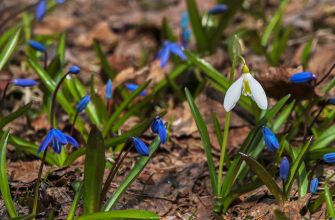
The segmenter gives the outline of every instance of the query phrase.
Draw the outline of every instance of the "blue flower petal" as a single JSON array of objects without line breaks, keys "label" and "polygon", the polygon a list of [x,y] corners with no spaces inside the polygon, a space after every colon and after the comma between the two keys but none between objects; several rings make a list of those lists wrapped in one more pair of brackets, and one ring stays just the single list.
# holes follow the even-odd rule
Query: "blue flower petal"
[{"label": "blue flower petal", "polygon": [[167,132],[163,121],[162,120],[159,116],[156,116],[151,126],[151,128],[152,132],[158,134],[160,138],[162,144],[166,143],[167,136]]},{"label": "blue flower petal", "polygon": [[58,141],[55,139],[53,139],[52,144],[52,146],[55,152],[59,154],[61,153],[62,148],[62,144]]},{"label": "blue flower petal", "polygon": [[26,87],[31,87],[37,85],[37,81],[36,81],[32,79],[16,79],[12,81],[13,84],[17,86]]},{"label": "blue flower petal", "polygon": [[316,77],[312,72],[298,72],[300,73],[293,74],[289,79],[291,82],[296,83],[306,83],[317,78]]},{"label": "blue flower petal", "polygon": [[28,43],[29,46],[34,49],[41,52],[45,52],[46,50],[45,46],[41,43],[37,41],[33,40],[29,40]]},{"label": "blue flower petal", "polygon": [[176,43],[172,43],[169,47],[170,48],[170,52],[176,55],[180,58],[185,61],[186,59],[187,61],[187,58],[182,49],[180,45]]},{"label": "blue flower petal", "polygon": [[149,149],[145,143],[140,139],[135,137],[132,137],[135,148],[140,155],[143,156],[148,156],[149,154]]},{"label": "blue flower petal", "polygon": [[160,64],[161,68],[164,68],[166,66],[170,56],[170,52],[169,48],[165,46],[165,47],[162,48],[159,54]]},{"label": "blue flower petal", "polygon": [[77,112],[81,112],[86,108],[90,101],[90,97],[91,96],[87,95],[83,97],[79,102],[76,107]]},{"label": "blue flower petal", "polygon": [[279,143],[274,133],[267,127],[263,126],[262,129],[263,136],[264,142],[265,142],[267,146],[270,151],[278,150],[279,148]]},{"label": "blue flower petal", "polygon": [[183,12],[181,18],[179,25],[181,29],[187,29],[189,24],[189,17],[187,12]]},{"label": "blue flower petal", "polygon": [[70,143],[74,148],[78,148],[79,147],[79,143],[71,136],[66,134],[64,134],[69,144]]},{"label": "blue flower petal", "polygon": [[327,163],[335,163],[335,152],[331,152],[333,153],[328,153],[323,155],[323,160]]},{"label": "blue flower petal", "polygon": [[72,74],[79,74],[80,72],[80,67],[79,67],[75,65],[74,65],[69,68],[69,72]]},{"label": "blue flower petal", "polygon": [[68,143],[66,137],[64,133],[58,129],[53,128],[51,131],[52,132],[55,139],[63,145],[64,145]]},{"label": "blue flower petal", "polygon": [[290,168],[290,164],[287,158],[284,156],[280,163],[280,167],[279,174],[280,178],[284,181],[286,181],[287,178],[289,174]]},{"label": "blue flower petal", "polygon": [[[132,92],[136,90],[139,86],[135,84],[131,83],[126,83],[125,85],[128,90]],[[144,90],[139,94],[142,96],[146,96],[147,94],[148,93]]]},{"label": "blue flower petal", "polygon": [[47,7],[47,1],[45,0],[39,0],[39,1],[36,8],[36,18],[38,21],[42,21],[45,15]]},{"label": "blue flower petal", "polygon": [[215,6],[208,11],[208,12],[210,15],[214,15],[221,14],[227,11],[228,7],[224,4],[219,4]]},{"label": "blue flower petal", "polygon": [[50,130],[43,140],[39,148],[38,149],[37,154],[41,154],[39,153],[42,152],[46,150],[46,149],[52,141],[53,139],[53,134]]},{"label": "blue flower petal", "polygon": [[112,82],[110,79],[107,81],[106,88],[106,96],[105,94],[106,98],[107,101],[111,99],[112,97]]},{"label": "blue flower petal", "polygon": [[310,189],[309,187],[310,193],[315,194],[317,192],[318,186],[319,183],[318,178],[316,178],[316,177],[312,179],[310,183]]}]

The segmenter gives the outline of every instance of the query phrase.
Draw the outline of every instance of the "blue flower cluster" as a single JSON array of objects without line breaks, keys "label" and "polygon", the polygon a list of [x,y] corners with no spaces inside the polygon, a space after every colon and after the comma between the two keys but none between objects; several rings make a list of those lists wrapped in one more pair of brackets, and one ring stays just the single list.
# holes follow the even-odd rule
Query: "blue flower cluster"
[{"label": "blue flower cluster", "polygon": [[160,61],[160,65],[163,69],[166,66],[171,54],[173,54],[177,56],[184,61],[188,60],[187,59],[186,55],[185,55],[181,46],[177,43],[169,41],[165,41],[163,45],[163,47],[159,53],[158,58],[159,56]]}]

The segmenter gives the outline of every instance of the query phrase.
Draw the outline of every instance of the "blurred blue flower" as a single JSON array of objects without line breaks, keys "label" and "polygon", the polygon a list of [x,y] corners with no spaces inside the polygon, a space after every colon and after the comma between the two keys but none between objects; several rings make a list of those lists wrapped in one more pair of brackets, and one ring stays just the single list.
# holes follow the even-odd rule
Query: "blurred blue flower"
[{"label": "blurred blue flower", "polygon": [[284,181],[286,181],[287,178],[289,173],[290,168],[290,164],[287,158],[287,157],[284,156],[280,163],[279,172],[279,174],[280,178]]},{"label": "blurred blue flower", "polygon": [[309,186],[310,193],[315,194],[317,191],[318,186],[319,182],[317,177],[316,177],[312,179],[310,183],[310,188]]},{"label": "blurred blue flower", "polygon": [[210,9],[209,8],[208,14],[213,15],[221,14],[227,11],[228,7],[224,4],[218,4],[216,5]]},{"label": "blurred blue flower", "polygon": [[[132,92],[136,90],[139,86],[135,84],[131,83],[126,83],[125,85],[128,90]],[[144,90],[139,94],[142,96],[146,96],[147,94],[148,93]]]},{"label": "blurred blue flower", "polygon": [[60,154],[61,152],[62,146],[69,143],[69,144],[73,145],[74,148],[78,148],[79,146],[78,142],[72,137],[64,133],[58,129],[54,128],[52,128],[45,137],[40,146],[37,152],[38,154],[41,152],[45,151],[49,145],[51,145],[56,153]]},{"label": "blurred blue flower", "polygon": [[107,81],[106,88],[106,95],[105,93],[106,99],[107,101],[111,99],[112,97],[112,81],[110,79]]},{"label": "blurred blue flower", "polygon": [[73,74],[77,74],[80,73],[80,68],[78,66],[74,65],[69,68],[69,73]]},{"label": "blurred blue flower", "polygon": [[89,103],[90,101],[90,97],[91,96],[87,95],[83,97],[79,102],[76,107],[76,110],[78,113],[83,111]]},{"label": "blurred blue flower", "polygon": [[33,40],[29,40],[28,43],[29,46],[34,49],[41,52],[45,52],[46,50],[45,46],[41,43],[37,41]]},{"label": "blurred blue flower", "polygon": [[187,48],[189,44],[191,37],[191,30],[188,28],[184,28],[183,30],[182,28],[181,37],[181,42],[184,48]]},{"label": "blurred blue flower", "polygon": [[308,82],[317,78],[313,73],[309,72],[298,72],[300,73],[293,74],[289,79],[291,82],[296,83],[304,83]]},{"label": "blurred blue flower", "polygon": [[335,105],[335,98],[330,98],[327,100],[327,104]]},{"label": "blurred blue flower", "polygon": [[159,51],[158,57],[160,60],[160,64],[162,68],[165,67],[169,59],[171,53],[177,56],[184,61],[188,59],[187,58],[183,51],[182,47],[177,43],[168,41],[164,41],[163,47],[160,52]]},{"label": "blurred blue flower", "polygon": [[328,153],[323,155],[323,160],[327,163],[335,163],[335,152],[331,153]]},{"label": "blurred blue flower", "polygon": [[36,81],[32,79],[22,79],[18,78],[18,79],[13,80],[10,82],[17,86],[26,87],[31,87],[37,85],[37,81]]},{"label": "blurred blue flower", "polygon": [[149,149],[145,143],[140,139],[135,137],[132,138],[133,142],[133,143],[138,153],[142,156],[149,156]]},{"label": "blurred blue flower", "polygon": [[47,0],[39,0],[39,1],[37,5],[35,14],[36,18],[38,21],[42,21],[46,13],[47,7]]},{"label": "blurred blue flower", "polygon": [[60,4],[64,3],[64,0],[56,0],[57,3]]},{"label": "blurred blue flower", "polygon": [[179,25],[181,29],[187,29],[189,26],[189,19],[188,14],[187,12],[183,12],[181,18]]},{"label": "blurred blue flower", "polygon": [[160,138],[161,142],[161,143],[165,144],[167,139],[167,132],[164,124],[162,120],[159,116],[156,116],[151,126],[151,128],[152,132],[158,134]]},{"label": "blurred blue flower", "polygon": [[279,149],[279,143],[274,133],[267,127],[263,126],[262,129],[263,136],[264,142],[265,142],[267,146],[270,151],[274,151]]}]

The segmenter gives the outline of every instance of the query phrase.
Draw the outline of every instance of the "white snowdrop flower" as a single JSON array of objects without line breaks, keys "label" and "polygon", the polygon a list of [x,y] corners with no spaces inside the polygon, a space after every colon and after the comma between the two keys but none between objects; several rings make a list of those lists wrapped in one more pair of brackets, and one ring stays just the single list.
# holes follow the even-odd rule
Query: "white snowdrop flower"
[{"label": "white snowdrop flower", "polygon": [[259,108],[263,110],[267,109],[268,103],[266,95],[264,90],[259,82],[255,79],[253,77],[250,73],[249,69],[245,64],[242,69],[242,74],[239,79],[234,82],[228,89],[225,96],[224,101],[224,109],[228,112],[232,110],[233,109],[240,98],[241,94],[245,96],[249,96],[255,101]]}]

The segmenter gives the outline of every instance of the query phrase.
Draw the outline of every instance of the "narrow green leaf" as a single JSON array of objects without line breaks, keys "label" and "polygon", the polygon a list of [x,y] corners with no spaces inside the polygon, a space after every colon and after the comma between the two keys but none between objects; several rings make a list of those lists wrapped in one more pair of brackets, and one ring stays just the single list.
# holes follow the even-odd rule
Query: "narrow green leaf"
[{"label": "narrow green leaf", "polygon": [[215,168],[211,151],[212,147],[209,136],[207,128],[205,123],[190,93],[186,87],[185,91],[188,103],[192,112],[193,117],[196,123],[198,130],[200,134],[203,145],[207,159],[208,166],[210,175],[210,177],[212,188],[213,193],[216,194],[220,192],[216,192],[218,183],[217,184],[216,173]]},{"label": "narrow green leaf", "polygon": [[335,210],[334,203],[332,198],[332,194],[330,192],[329,188],[328,183],[326,183],[324,189],[325,200],[327,207],[328,215],[333,218],[335,218]]},{"label": "narrow green leaf", "polygon": [[259,163],[256,160],[241,152],[239,152],[239,153],[244,161],[247,163],[250,168],[263,182],[274,196],[278,202],[282,202],[286,200],[286,197],[273,179],[270,173]]},{"label": "narrow green leaf", "polygon": [[90,214],[99,211],[100,207],[100,200],[105,164],[105,147],[103,138],[101,133],[96,126],[93,126],[89,135],[86,147],[86,152],[84,172],[84,186],[83,184],[84,190],[84,214]]},{"label": "narrow green leaf", "polygon": [[221,129],[218,118],[216,113],[213,113],[213,122],[216,136],[218,143],[222,143],[223,138]]},{"label": "narrow green leaf", "polygon": [[60,37],[58,43],[57,50],[57,54],[59,57],[60,62],[62,66],[65,65],[65,58],[66,42],[66,35],[64,32]]},{"label": "narrow green leaf", "polygon": [[198,9],[197,4],[195,0],[186,0],[187,8],[191,26],[192,28],[192,33],[194,34],[197,44],[198,49],[201,51],[205,51],[209,49],[209,42],[206,36],[206,34],[205,30],[202,25],[201,20],[201,18]]},{"label": "narrow green leaf", "polygon": [[13,52],[19,40],[21,28],[17,29],[15,33],[10,37],[7,43],[3,49],[2,50],[0,54],[0,70],[2,69],[9,59]]},{"label": "narrow green leaf", "polygon": [[31,102],[21,107],[17,110],[6,116],[0,120],[0,130],[6,125],[10,122],[14,120],[27,112],[30,108],[32,104]]},{"label": "narrow green leaf", "polygon": [[103,209],[105,211],[110,211],[116,203],[120,198],[121,196],[132,183],[138,176],[144,168],[149,161],[152,156],[158,148],[160,144],[160,139],[158,135],[153,141],[149,147],[150,152],[149,156],[145,157],[145,156],[141,157],[136,163],[134,167],[133,167],[125,178],[120,184],[118,188],[114,191],[113,195],[110,198],[106,203]]},{"label": "narrow green leaf", "polygon": [[312,136],[303,146],[300,151],[299,155],[297,157],[294,161],[290,170],[290,173],[288,178],[285,184],[285,191],[288,195],[289,194],[295,178],[297,174],[301,164],[303,162],[304,158],[310,147],[311,142],[312,140]]},{"label": "narrow green leaf", "polygon": [[76,192],[74,198],[72,202],[71,207],[66,218],[66,220],[70,220],[74,219],[75,213],[78,205],[83,193],[83,185],[84,184],[76,182],[78,183],[76,184],[80,186],[78,186],[74,187]]},{"label": "narrow green leaf", "polygon": [[[325,197],[325,192],[323,192],[315,201],[311,203],[309,207],[309,211],[312,213],[315,213],[320,207],[321,206],[324,204],[326,198]],[[331,186],[330,189],[328,186],[329,194],[332,195],[335,193],[335,186]]]},{"label": "narrow green leaf", "polygon": [[105,212],[101,212],[88,215],[81,216],[76,220],[159,220],[160,218],[156,213],[148,211],[140,210],[112,210],[114,211]]},{"label": "narrow green leaf", "polygon": [[1,175],[0,188],[1,194],[8,212],[10,217],[15,217],[18,215],[17,214],[14,203],[11,196],[8,179],[7,174],[6,154],[6,149],[8,141],[9,135],[9,131],[5,131],[2,135],[0,142],[0,169],[0,177]]},{"label": "narrow green leaf", "polygon": [[115,77],[117,73],[110,65],[108,60],[107,60],[106,56],[103,51],[101,47],[99,42],[96,40],[95,39],[93,44],[97,54],[101,62],[102,66],[102,67],[104,71],[108,76],[112,81]]}]

